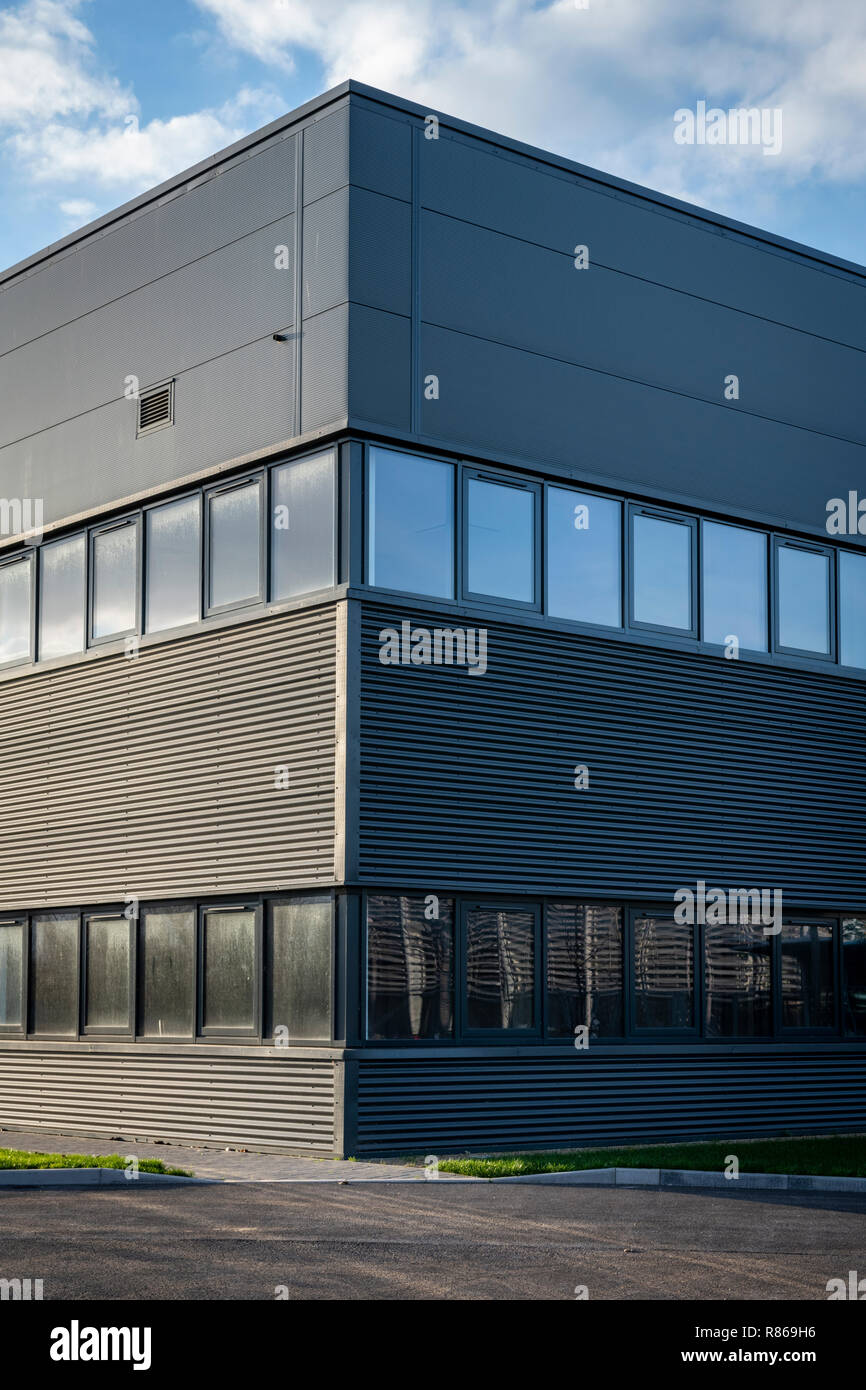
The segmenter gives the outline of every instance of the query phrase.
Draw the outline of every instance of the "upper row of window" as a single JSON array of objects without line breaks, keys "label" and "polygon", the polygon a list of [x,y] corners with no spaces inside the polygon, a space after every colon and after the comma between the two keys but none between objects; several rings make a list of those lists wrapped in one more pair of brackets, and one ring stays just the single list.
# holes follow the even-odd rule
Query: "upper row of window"
[{"label": "upper row of window", "polygon": [[838,661],[853,668],[866,669],[866,554],[769,534],[765,531],[634,504],[565,486],[508,479],[465,468],[460,495],[455,464],[373,447],[368,467],[367,578],[375,586],[447,599],[493,599],[545,612],[550,616],[603,627],[654,630],[728,647],[734,637],[739,651],[774,651]]},{"label": "upper row of window", "polygon": [[140,632],[154,633],[196,622],[204,616],[331,587],[335,582],[336,466],[333,450],[278,465],[223,485],[197,491],[22,553],[0,566],[0,666],[77,654],[92,646]]}]

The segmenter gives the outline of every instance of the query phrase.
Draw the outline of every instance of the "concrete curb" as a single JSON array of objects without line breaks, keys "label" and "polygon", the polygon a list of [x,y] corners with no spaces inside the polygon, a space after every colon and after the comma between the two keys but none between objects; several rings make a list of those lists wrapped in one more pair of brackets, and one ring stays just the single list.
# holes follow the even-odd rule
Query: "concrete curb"
[{"label": "concrete curb", "polygon": [[866,1194],[866,1178],[802,1175],[741,1173],[735,1180],[720,1172],[693,1170],[607,1168],[603,1169],[558,1172],[497,1178],[491,1181],[503,1182],[572,1185],[593,1185],[672,1187],[685,1186],[734,1190],[745,1189],[803,1192],[846,1192]]},{"label": "concrete curb", "polygon": [[218,1182],[221,1180],[141,1172],[135,1178],[127,1176],[126,1170],[102,1168],[75,1168],[35,1169],[11,1169],[0,1170],[0,1187],[68,1187],[165,1185],[180,1185]]}]

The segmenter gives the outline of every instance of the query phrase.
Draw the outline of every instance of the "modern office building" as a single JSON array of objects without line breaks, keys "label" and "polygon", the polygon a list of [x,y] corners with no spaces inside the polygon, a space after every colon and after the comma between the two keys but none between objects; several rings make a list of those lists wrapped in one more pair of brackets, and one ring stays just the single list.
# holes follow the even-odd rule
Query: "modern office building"
[{"label": "modern office building", "polygon": [[866,1129],[866,270],[354,83],[347,83],[21,263],[0,278],[0,1125],[333,1155]]}]

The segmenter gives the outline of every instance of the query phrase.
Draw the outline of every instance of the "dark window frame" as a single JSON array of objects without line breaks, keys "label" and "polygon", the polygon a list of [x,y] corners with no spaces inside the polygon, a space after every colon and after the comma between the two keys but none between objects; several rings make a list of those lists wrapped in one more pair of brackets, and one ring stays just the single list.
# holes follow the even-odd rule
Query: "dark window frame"
[{"label": "dark window frame", "polygon": [[[215,1042],[261,1042],[263,1021],[263,976],[264,972],[263,901],[259,898],[245,898],[241,901],[197,902],[196,956],[196,1041],[200,1043]],[[250,912],[254,914],[254,966],[253,1025],[249,1028],[228,1028],[214,1025],[204,1026],[205,986],[204,951],[207,916],[211,913],[225,913],[229,912]]]},{"label": "dark window frame", "polygon": [[[100,1037],[134,1039],[136,1018],[137,942],[136,919],[127,917],[123,908],[112,911],[104,908],[100,910],[84,911],[80,914],[79,935],[79,1037]],[[128,1026],[124,1028],[87,1024],[88,999],[87,994],[87,970],[89,947],[89,924],[94,921],[116,921],[124,918],[127,923],[129,947],[129,976],[127,1010]]]},{"label": "dark window frame", "polygon": [[0,931],[9,926],[20,926],[22,930],[22,982],[21,1021],[20,1025],[0,1024],[0,1038],[26,1038],[29,1020],[30,921],[28,913],[13,913],[0,917]]},{"label": "dark window frame", "polygon": [[[142,515],[140,510],[88,529],[86,589],[86,647],[90,649],[125,641],[129,636],[141,636],[142,595],[142,556],[143,534]],[[102,637],[95,637],[94,632],[96,577],[95,548],[97,537],[134,525],[136,537],[135,558],[135,571],[134,626]]]},{"label": "dark window frame", "polygon": [[726,1040],[704,1039],[704,993],[705,989],[704,926],[696,920],[690,924],[675,924],[692,930],[693,1010],[693,1023],[691,1027],[639,1027],[636,1022],[637,991],[635,984],[634,946],[635,942],[634,924],[637,919],[654,917],[673,920],[675,908],[650,903],[645,905],[627,904],[624,927],[626,1011],[625,1018],[626,1037],[631,1041],[686,1041],[713,1042]]},{"label": "dark window frame", "polygon": [[[699,629],[701,597],[700,590],[698,528],[699,516],[673,511],[662,507],[639,503],[629,500],[627,506],[628,513],[626,558],[627,630],[662,634],[685,641],[697,642]],[[635,616],[635,519],[642,516],[687,527],[690,534],[690,576],[689,589],[690,625],[688,629],[638,620]]]},{"label": "dark window frame", "polygon": [[[83,908],[55,908],[35,909],[28,914],[28,943],[29,949],[27,970],[28,986],[27,1011],[27,1039],[36,1041],[71,1042],[81,1041],[82,988],[81,981],[82,935]],[[35,947],[36,934],[34,930],[35,919],[55,919],[75,921],[76,956],[73,971],[77,997],[74,1011],[75,1031],[63,1034],[38,1032],[33,1026],[35,997],[32,988],[34,976],[32,969],[32,953]]]},{"label": "dark window frame", "polygon": [[[204,498],[203,517],[204,549],[203,568],[203,600],[202,619],[243,610],[265,609],[270,555],[268,547],[269,539],[266,514],[269,486],[265,468],[207,487],[203,491]],[[215,605],[211,603],[211,499],[242,489],[254,483],[258,483],[258,591],[256,596]]]},{"label": "dark window frame", "polygon": [[[772,654],[805,658],[825,665],[838,665],[837,603],[836,592],[837,573],[836,548],[819,543],[772,533],[772,599],[773,603],[772,640]],[[827,619],[828,651],[824,653],[783,645],[780,639],[780,620],[781,592],[779,556],[783,549],[793,549],[827,557],[828,590]]]},{"label": "dark window frame", "polygon": [[[461,560],[460,573],[460,601],[470,603],[479,602],[505,611],[542,614],[543,610],[545,569],[543,512],[545,503],[542,480],[532,480],[498,473],[493,470],[463,464],[461,469],[460,490],[460,514],[457,519]],[[531,601],[512,599],[498,595],[472,590],[469,586],[470,556],[470,521],[469,488],[471,482],[475,480],[529,494],[533,497],[533,528],[532,532],[533,560],[532,566],[534,597]]]},{"label": "dark window frame", "polygon": [[[187,491],[151,504],[141,510],[141,609],[139,617],[141,634],[155,639],[166,638],[185,628],[200,627],[205,617],[204,608],[206,597],[205,540],[205,517],[206,513],[204,490],[200,488]],[[199,541],[198,550],[198,617],[192,621],[150,631],[147,626],[147,612],[148,586],[151,564],[148,536],[148,519],[151,514],[194,498],[198,498]]]},{"label": "dark window frame", "polygon": [[436,895],[453,903],[452,942],[452,1032],[449,1038],[371,1038],[369,1034],[369,930],[368,905],[370,896],[413,896],[422,898],[435,889],[414,888],[363,889],[361,897],[360,1000],[360,1027],[359,1036],[362,1046],[393,1048],[407,1047],[415,1049],[450,1047],[461,1043],[458,1014],[459,970],[458,956],[459,944],[459,912],[462,899],[459,893],[452,891],[441,892]]},{"label": "dark window frame", "polygon": [[0,570],[24,562],[29,564],[30,576],[29,607],[29,638],[27,655],[0,662],[0,672],[34,664],[36,648],[36,630],[38,618],[38,594],[39,566],[36,548],[31,548],[0,556]]},{"label": "dark window frame", "polygon": [[[148,1045],[164,1043],[171,1044],[194,1044],[197,1039],[198,1005],[199,913],[202,904],[198,898],[181,899],[149,899],[139,903],[136,920],[135,1021],[135,1041]],[[158,1036],[143,1033],[144,988],[142,978],[145,956],[142,944],[142,935],[144,919],[147,912],[168,914],[186,912],[192,916],[192,963],[188,983],[191,1021],[189,1033]]]},{"label": "dark window frame", "polygon": [[[488,1042],[492,1045],[518,1045],[524,1041],[544,1043],[543,999],[544,993],[544,948],[542,927],[543,911],[543,898],[537,897],[524,902],[503,896],[490,899],[466,896],[456,898],[455,909],[455,1040],[476,1043]],[[467,916],[473,910],[497,912],[518,912],[533,916],[533,961],[534,965],[533,998],[534,1025],[530,1028],[470,1028],[467,1023],[468,1006],[467,993]]]}]

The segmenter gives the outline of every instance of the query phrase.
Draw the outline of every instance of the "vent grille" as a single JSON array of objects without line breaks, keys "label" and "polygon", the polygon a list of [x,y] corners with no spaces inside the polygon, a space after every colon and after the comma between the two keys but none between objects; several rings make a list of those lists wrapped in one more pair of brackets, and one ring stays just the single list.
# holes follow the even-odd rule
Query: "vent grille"
[{"label": "vent grille", "polygon": [[139,398],[138,423],[138,435],[164,426],[173,424],[173,382],[142,393]]}]

